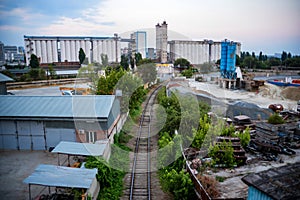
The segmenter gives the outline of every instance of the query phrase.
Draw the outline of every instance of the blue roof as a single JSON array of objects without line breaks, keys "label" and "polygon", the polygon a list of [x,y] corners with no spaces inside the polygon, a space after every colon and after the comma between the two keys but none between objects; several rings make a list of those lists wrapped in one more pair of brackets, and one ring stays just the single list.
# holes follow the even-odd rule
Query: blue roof
[{"label": "blue roof", "polygon": [[75,168],[58,166],[41,164],[35,170],[30,176],[26,178],[23,182],[27,184],[38,185],[57,187],[80,188],[82,188],[89,189],[93,181],[96,177],[97,171],[97,169],[93,169]]},{"label": "blue roof", "polygon": [[82,96],[84,95],[64,96],[24,96],[4,95],[0,97],[0,118],[60,118],[97,119],[107,119],[112,108],[115,99],[115,95],[90,95]]},{"label": "blue roof", "polygon": [[73,142],[61,141],[52,151],[52,153],[57,153],[73,155],[93,156],[103,156],[104,151],[108,142],[103,144],[99,144],[83,143]]},{"label": "blue roof", "polygon": [[0,74],[0,82],[6,82],[15,81],[13,79],[1,73]]}]

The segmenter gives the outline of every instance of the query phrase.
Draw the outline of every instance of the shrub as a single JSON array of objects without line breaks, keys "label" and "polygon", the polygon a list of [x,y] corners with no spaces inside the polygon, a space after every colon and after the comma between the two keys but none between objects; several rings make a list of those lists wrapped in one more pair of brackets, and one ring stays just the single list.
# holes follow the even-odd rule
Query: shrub
[{"label": "shrub", "polygon": [[240,139],[241,144],[244,149],[249,143],[251,138],[250,133],[250,132],[249,128],[246,128],[245,131],[242,132],[237,135]]},{"label": "shrub", "polygon": [[[213,198],[217,198],[220,194],[220,193],[217,188],[218,184],[217,180],[213,178],[208,176],[204,176],[200,174],[197,175],[198,180],[199,180],[206,191],[209,195],[209,196]],[[223,180],[224,182],[224,179]]]},{"label": "shrub", "polygon": [[210,146],[209,151],[209,156],[212,157],[213,161],[213,165],[220,165],[222,166],[231,168],[235,166],[236,165],[236,161],[234,157],[233,150],[234,152],[231,142],[229,142],[223,141],[222,143],[212,146]]},{"label": "shrub", "polygon": [[285,122],[283,118],[277,113],[275,113],[269,117],[268,122],[268,123],[273,124],[283,124]]}]

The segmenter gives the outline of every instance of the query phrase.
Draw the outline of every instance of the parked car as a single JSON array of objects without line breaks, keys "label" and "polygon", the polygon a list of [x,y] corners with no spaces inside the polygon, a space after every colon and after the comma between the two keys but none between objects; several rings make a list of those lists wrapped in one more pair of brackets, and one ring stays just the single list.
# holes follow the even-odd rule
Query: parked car
[{"label": "parked car", "polygon": [[62,93],[62,95],[71,95],[69,96],[75,95],[75,91],[73,90],[69,91],[71,90],[67,90],[65,91],[61,91]]}]

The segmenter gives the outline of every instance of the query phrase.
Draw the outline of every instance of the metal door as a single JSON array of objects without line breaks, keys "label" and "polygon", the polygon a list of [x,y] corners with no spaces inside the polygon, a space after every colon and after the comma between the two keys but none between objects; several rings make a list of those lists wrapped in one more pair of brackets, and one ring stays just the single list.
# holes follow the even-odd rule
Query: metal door
[{"label": "metal door", "polygon": [[18,149],[18,145],[16,129],[16,125],[14,121],[10,121],[2,120],[4,121],[0,121],[0,149]]},{"label": "metal door", "polygon": [[48,148],[50,147],[54,147],[61,141],[70,141],[75,142],[76,140],[75,130],[74,129],[60,128],[46,128],[46,143]]}]

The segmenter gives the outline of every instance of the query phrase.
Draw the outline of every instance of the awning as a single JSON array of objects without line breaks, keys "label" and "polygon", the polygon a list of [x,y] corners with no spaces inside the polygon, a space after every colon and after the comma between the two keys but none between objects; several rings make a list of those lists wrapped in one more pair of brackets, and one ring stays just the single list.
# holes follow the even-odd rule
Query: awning
[{"label": "awning", "polygon": [[54,153],[58,153],[72,155],[92,156],[103,156],[103,154],[107,145],[107,143],[101,144],[82,143],[74,142],[70,142],[62,141],[51,151]]},{"label": "awning", "polygon": [[90,188],[91,185],[93,181],[96,177],[97,171],[97,169],[90,169],[74,168],[51,165],[40,164],[35,170],[32,174],[23,181],[24,183],[32,185],[38,185],[55,187],[76,188],[82,188],[86,189]]}]

